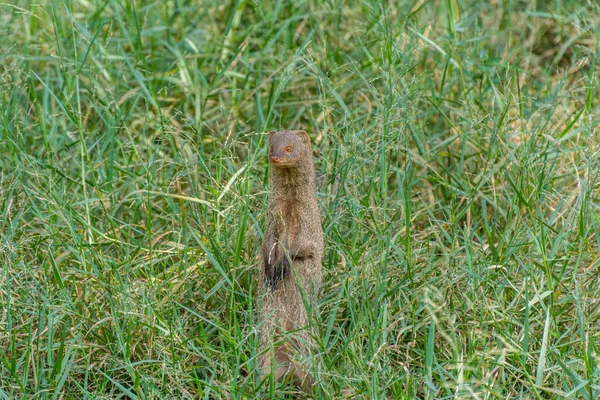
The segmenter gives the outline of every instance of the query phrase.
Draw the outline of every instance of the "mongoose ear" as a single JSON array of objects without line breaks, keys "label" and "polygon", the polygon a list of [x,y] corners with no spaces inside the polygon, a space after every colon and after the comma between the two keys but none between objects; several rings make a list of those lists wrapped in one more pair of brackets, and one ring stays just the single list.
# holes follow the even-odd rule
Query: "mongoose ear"
[{"label": "mongoose ear", "polygon": [[309,135],[304,131],[302,130],[298,130],[300,131],[295,131],[296,135],[300,137],[305,143],[309,144],[311,143]]}]

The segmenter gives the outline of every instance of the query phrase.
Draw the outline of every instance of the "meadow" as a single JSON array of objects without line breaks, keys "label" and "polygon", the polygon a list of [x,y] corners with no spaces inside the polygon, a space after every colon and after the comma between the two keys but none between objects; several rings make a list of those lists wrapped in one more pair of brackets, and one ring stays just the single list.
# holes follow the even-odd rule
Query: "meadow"
[{"label": "meadow", "polygon": [[0,3],[0,399],[154,399],[177,398],[222,399],[285,398],[300,396],[290,384],[261,378],[257,371],[256,299],[259,246],[262,240],[269,189],[266,131],[303,128],[312,137],[325,239],[324,280],[314,321],[318,330],[314,367],[320,377],[313,398],[346,399],[598,399],[600,390],[600,4],[592,0],[297,0],[167,0],[18,0]]}]

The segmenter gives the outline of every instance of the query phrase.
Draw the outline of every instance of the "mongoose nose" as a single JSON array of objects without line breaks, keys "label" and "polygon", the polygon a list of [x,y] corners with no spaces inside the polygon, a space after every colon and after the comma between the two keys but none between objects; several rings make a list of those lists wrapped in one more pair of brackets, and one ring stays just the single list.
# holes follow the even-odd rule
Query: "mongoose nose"
[{"label": "mongoose nose", "polygon": [[279,161],[279,157],[275,156],[272,156],[271,159],[272,162],[277,162]]}]

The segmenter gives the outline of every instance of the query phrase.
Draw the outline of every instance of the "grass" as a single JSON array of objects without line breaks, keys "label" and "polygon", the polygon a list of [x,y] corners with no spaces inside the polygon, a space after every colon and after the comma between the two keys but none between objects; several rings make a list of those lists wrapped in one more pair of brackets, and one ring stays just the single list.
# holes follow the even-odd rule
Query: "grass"
[{"label": "grass", "polygon": [[318,398],[364,398],[595,399],[600,397],[600,35],[600,6],[594,1],[451,0],[374,2],[366,1],[120,1],[20,0],[0,6],[0,398],[292,398],[291,385],[260,380],[257,372],[256,301],[257,250],[262,238],[269,184],[265,131],[301,127],[313,138],[317,169],[323,176],[319,191],[326,242],[325,273],[318,314]]}]

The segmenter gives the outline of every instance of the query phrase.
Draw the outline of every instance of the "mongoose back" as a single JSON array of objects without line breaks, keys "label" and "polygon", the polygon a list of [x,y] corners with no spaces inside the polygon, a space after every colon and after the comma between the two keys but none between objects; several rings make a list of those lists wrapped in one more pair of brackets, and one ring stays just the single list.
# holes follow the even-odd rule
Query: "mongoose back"
[{"label": "mongoose back", "polygon": [[290,375],[296,384],[309,391],[315,380],[306,370],[301,358],[306,357],[314,345],[312,339],[307,310],[311,310],[315,304],[322,277],[323,236],[319,209],[317,204],[315,178],[310,138],[305,131],[283,131],[269,133],[269,156],[272,188],[269,200],[266,229],[261,253],[262,263],[260,285],[261,299],[260,320],[261,367],[265,373],[275,373],[275,380]]}]

